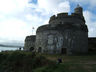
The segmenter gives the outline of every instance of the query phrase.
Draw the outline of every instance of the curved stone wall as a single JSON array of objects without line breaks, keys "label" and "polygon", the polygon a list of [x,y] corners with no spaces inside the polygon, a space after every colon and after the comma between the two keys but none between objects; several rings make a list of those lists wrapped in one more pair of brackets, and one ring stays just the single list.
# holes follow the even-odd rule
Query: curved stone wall
[{"label": "curved stone wall", "polygon": [[24,51],[33,51],[35,48],[35,44],[36,36],[34,35],[30,35],[32,36],[27,36],[25,40],[24,49]]},{"label": "curved stone wall", "polygon": [[[73,53],[73,55],[87,53],[88,51],[88,33],[83,31],[80,31],[76,30],[78,31],[66,30],[65,32],[65,36],[68,37],[64,40],[66,40],[65,43],[67,40],[67,44],[64,44],[67,45],[67,53],[68,55],[72,55]],[[64,47],[65,47],[66,46],[64,46]]]},{"label": "curved stone wall", "polygon": [[[52,29],[53,27],[51,28],[50,26],[50,29],[46,28],[47,29],[43,29],[43,31],[41,31],[37,32],[36,37],[36,52],[45,53],[56,54],[60,53],[58,54],[62,53],[62,50],[63,48],[66,49],[66,54],[70,55],[72,54],[83,53],[87,53],[88,51],[88,31],[86,31],[80,30],[75,28],[75,30],[71,25],[70,28],[63,29],[61,29],[65,27],[60,27],[60,28],[59,30],[57,25],[57,29],[55,26],[56,29]],[[42,30],[42,27],[41,28]]]},{"label": "curved stone wall", "polygon": [[66,22],[79,24],[84,24],[86,23],[82,20],[77,18],[72,18],[68,17],[70,18],[60,18],[62,19],[58,18],[57,18],[53,20],[50,22],[48,23],[53,24],[66,24]]},{"label": "curved stone wall", "polygon": [[61,53],[61,49],[60,49],[63,45],[63,36],[59,31],[55,30],[48,30],[41,32],[37,33],[36,38],[36,51],[38,52],[40,51],[38,51],[40,47],[42,50],[39,52],[43,53],[48,53],[53,54],[58,53],[56,54]]}]

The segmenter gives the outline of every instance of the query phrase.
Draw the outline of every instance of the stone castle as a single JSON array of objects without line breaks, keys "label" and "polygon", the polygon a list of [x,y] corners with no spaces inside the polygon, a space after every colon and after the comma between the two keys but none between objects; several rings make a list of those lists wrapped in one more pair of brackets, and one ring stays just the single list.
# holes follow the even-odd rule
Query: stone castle
[{"label": "stone castle", "polygon": [[74,9],[74,13],[73,13],[70,15],[67,14],[69,13],[60,13],[56,15],[58,16],[53,15],[50,19],[49,22],[50,23],[39,27],[36,32],[36,36],[32,35],[31,36],[27,36],[25,40],[24,50],[27,51],[35,51],[41,53],[56,54],[63,54],[70,55],[79,54],[83,54],[88,52],[88,29],[86,23],[85,25],[85,20],[83,14],[83,8],[81,6],[77,5],[78,6]]}]

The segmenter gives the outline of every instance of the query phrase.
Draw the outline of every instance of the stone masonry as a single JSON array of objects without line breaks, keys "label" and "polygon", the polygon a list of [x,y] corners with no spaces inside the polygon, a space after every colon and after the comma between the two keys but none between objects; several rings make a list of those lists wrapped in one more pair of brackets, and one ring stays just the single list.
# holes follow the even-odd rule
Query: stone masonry
[{"label": "stone masonry", "polygon": [[35,46],[35,40],[36,36],[34,35],[30,35],[32,36],[27,36],[25,40],[24,49],[26,51],[33,51]]}]

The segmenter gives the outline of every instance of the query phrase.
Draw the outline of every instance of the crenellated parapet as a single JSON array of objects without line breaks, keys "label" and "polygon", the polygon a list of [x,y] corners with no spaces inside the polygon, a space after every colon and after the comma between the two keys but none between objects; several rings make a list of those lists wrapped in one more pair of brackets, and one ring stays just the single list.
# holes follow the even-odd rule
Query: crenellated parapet
[{"label": "crenellated parapet", "polygon": [[62,18],[68,16],[68,13],[61,13],[57,14],[58,19],[59,18]]},{"label": "crenellated parapet", "polygon": [[56,18],[56,16],[54,15],[50,17],[50,21],[53,20],[57,19]]},{"label": "crenellated parapet", "polygon": [[49,24],[62,24],[63,23],[64,24],[65,22],[69,22],[73,23],[71,22],[76,23],[80,23],[84,24],[85,22],[85,20],[83,16],[83,11],[82,6],[81,8],[78,4],[77,6],[74,10],[74,11],[75,12],[70,15],[67,14],[69,13],[60,13],[56,15],[51,16],[49,22]]},{"label": "crenellated parapet", "polygon": [[68,17],[70,21],[70,18],[74,19],[83,20],[81,21],[85,22],[85,20],[83,16],[76,13],[72,13],[71,15],[68,15],[68,13],[61,13],[57,14],[57,16],[54,15],[50,17],[49,24],[53,23],[53,21],[61,19],[67,19],[68,21]]},{"label": "crenellated parapet", "polygon": [[27,36],[25,40],[25,42],[30,41],[36,42],[35,41],[36,35],[30,35],[32,36]]}]

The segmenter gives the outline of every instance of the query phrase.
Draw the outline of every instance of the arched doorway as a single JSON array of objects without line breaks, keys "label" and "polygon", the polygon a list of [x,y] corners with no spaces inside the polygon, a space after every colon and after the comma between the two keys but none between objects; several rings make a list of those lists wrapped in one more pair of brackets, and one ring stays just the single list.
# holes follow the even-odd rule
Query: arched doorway
[{"label": "arched doorway", "polygon": [[61,50],[61,54],[66,54],[67,52],[67,48],[62,48]]},{"label": "arched doorway", "polygon": [[29,51],[33,51],[34,49],[34,47],[30,47]]},{"label": "arched doorway", "polygon": [[40,52],[41,54],[42,49],[40,46],[38,49],[39,54]]}]

